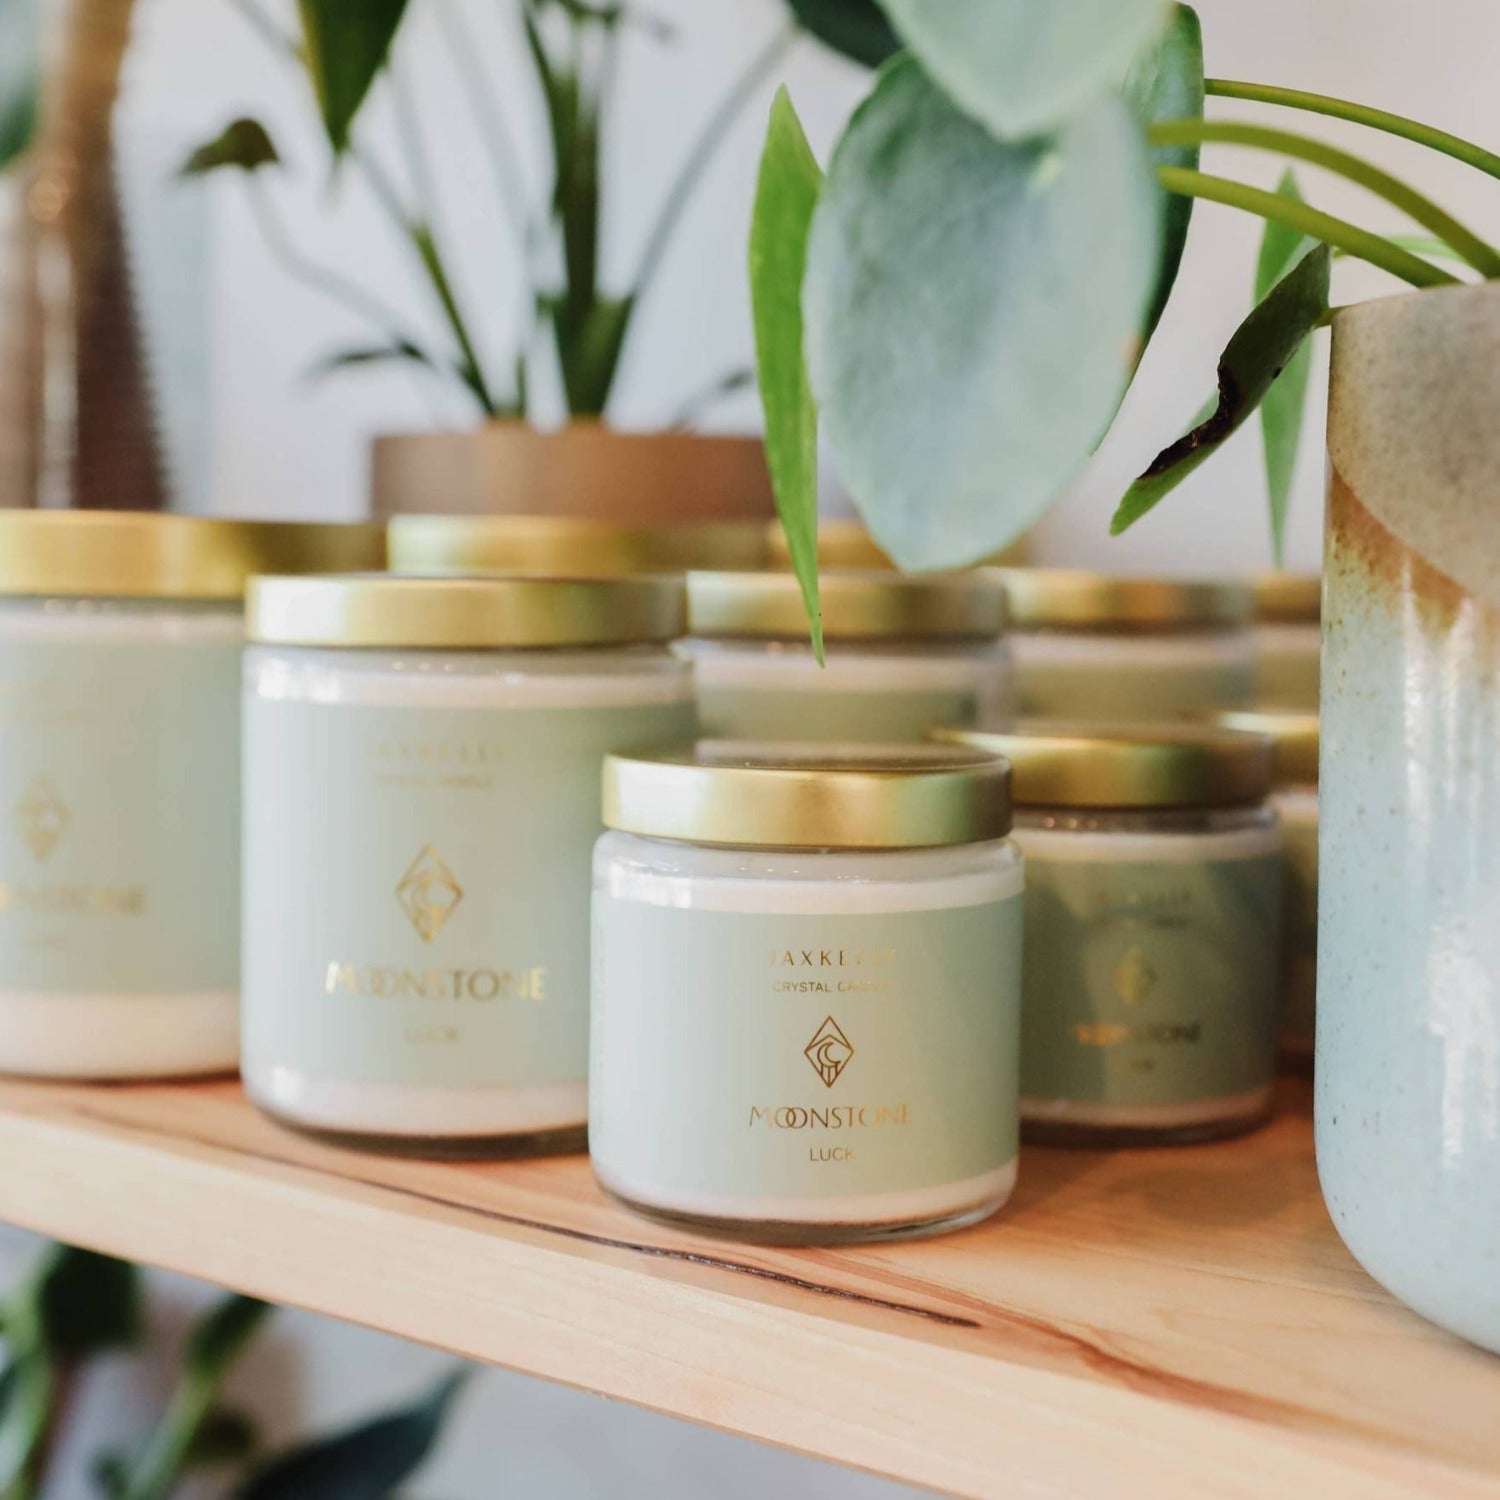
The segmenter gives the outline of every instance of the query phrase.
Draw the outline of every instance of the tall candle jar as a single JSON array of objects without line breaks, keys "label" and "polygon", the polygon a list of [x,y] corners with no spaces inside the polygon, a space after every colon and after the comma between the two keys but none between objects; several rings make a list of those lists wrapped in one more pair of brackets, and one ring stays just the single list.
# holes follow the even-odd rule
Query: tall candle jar
[{"label": "tall candle jar", "polygon": [[1318,575],[1275,572],[1258,575],[1252,581],[1255,609],[1256,702],[1316,712],[1319,704],[1321,636],[1321,580]]},{"label": "tall candle jar", "polygon": [[384,556],[377,528],[200,520],[155,514],[7,511],[0,517],[0,1072],[75,1078],[127,1078],[198,1074],[233,1069],[238,1057],[239,679],[245,581],[260,566],[371,566]]},{"label": "tall candle jar", "polygon": [[684,618],[681,580],[425,579],[373,577],[256,580],[251,589],[245,680],[244,1078],[249,1095],[266,1113],[303,1130],[405,1154],[480,1155],[578,1148],[585,1140],[590,856],[599,828],[599,775],[605,754],[692,733],[691,674],[667,649]]},{"label": "tall candle jar", "polygon": [[858,1241],[935,1232],[980,1220],[1005,1202],[1016,1175],[1022,859],[1008,837],[1007,769],[985,755],[915,746],[845,750],[705,744],[673,756],[611,757],[605,768],[605,834],[595,853],[590,1145],[597,1177],[608,1192],[646,1214],[747,1238],[788,1243]]},{"label": "tall candle jar", "polygon": [[1036,727],[1014,734],[957,736],[961,743],[1005,756],[1012,764],[1016,839],[1027,859],[1021,1110],[1029,1138],[1060,1143],[1167,1142],[1229,1135],[1259,1122],[1271,1103],[1280,1008],[1281,833],[1267,797],[1271,789],[1271,744],[1265,737],[1194,727]]},{"label": "tall candle jar", "polygon": [[1172,721],[1190,712],[1239,706],[1252,700],[1255,686],[1254,641],[1250,631],[1252,599],[1248,585],[1231,582],[1131,578],[1061,570],[1022,568],[1002,570],[1009,596],[1017,712],[1021,715],[1091,722]]},{"label": "tall candle jar", "polygon": [[1320,741],[1319,718],[1315,712],[1265,709],[1235,712],[1220,716],[1225,727],[1268,735],[1275,746],[1274,789],[1271,800],[1282,824],[1285,858],[1282,939],[1283,1013],[1279,1045],[1283,1062],[1296,1071],[1311,1070],[1315,1035],[1316,972],[1318,917],[1318,774]]},{"label": "tall candle jar", "polygon": [[614,577],[695,569],[741,570],[761,567],[768,556],[765,522],[686,521],[673,525],[632,525],[604,518],[515,515],[468,516],[407,514],[394,517],[389,524],[390,568],[402,574],[494,573],[581,577]]},{"label": "tall candle jar", "polygon": [[799,584],[791,573],[691,573],[688,578],[689,636],[677,649],[695,665],[701,726],[707,735],[747,740],[887,743],[921,740],[934,724],[1001,724],[1009,708],[1009,658],[1005,643],[1005,591],[991,572],[904,576],[890,572],[824,572],[819,585],[827,664],[820,666],[809,642],[807,617]]}]

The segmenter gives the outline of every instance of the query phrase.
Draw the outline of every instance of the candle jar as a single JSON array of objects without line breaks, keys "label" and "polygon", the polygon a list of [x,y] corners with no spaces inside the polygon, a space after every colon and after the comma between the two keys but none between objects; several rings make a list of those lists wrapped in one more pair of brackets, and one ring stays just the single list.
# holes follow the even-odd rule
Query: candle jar
[{"label": "candle jar", "polygon": [[1284,837],[1282,964],[1283,1013],[1279,1046],[1283,1063],[1294,1071],[1311,1071],[1314,1051],[1318,914],[1318,774],[1320,737],[1317,713],[1265,709],[1222,715],[1224,727],[1269,735],[1275,747],[1274,788],[1270,802],[1278,814]]},{"label": "candle jar", "polygon": [[590,1147],[598,1180],[613,1195],[646,1214],[755,1240],[800,1243],[868,1240],[935,1232],[980,1220],[1005,1202],[1016,1173],[1022,858],[1006,836],[1010,819],[1004,764],[984,755],[925,747],[763,748],[707,743],[676,756],[610,757],[605,772],[605,834],[595,853]]},{"label": "candle jar", "polygon": [[423,579],[259,579],[252,585],[245,681],[244,1061],[246,1088],[259,1107],[288,1125],[378,1149],[454,1157],[579,1148],[585,1139],[590,855],[599,830],[599,772],[605,753],[692,733],[691,675],[667,648],[682,623],[680,580]]},{"label": "candle jar", "polygon": [[673,525],[641,526],[593,517],[513,515],[474,516],[405,514],[393,517],[389,525],[390,568],[396,573],[433,574],[493,573],[580,577],[615,577],[698,569],[754,569],[768,558],[765,522],[686,521]]},{"label": "candle jar", "polygon": [[1248,586],[1229,582],[1151,580],[1047,569],[1001,569],[1009,595],[1016,706],[1020,715],[1078,722],[1173,721],[1195,711],[1230,708],[1250,702],[1255,688],[1254,641],[1249,629],[1253,601]]},{"label": "candle jar", "polygon": [[1271,745],[1264,737],[1210,729],[1090,726],[1074,729],[1036,725],[1015,734],[958,736],[961,742],[1007,757],[1012,764],[1017,840],[1027,859],[1021,1108],[1028,1140],[1076,1144],[1183,1141],[1235,1133],[1261,1120],[1271,1101],[1279,1016],[1281,833],[1266,799],[1271,787]]},{"label": "candle jar", "polygon": [[384,553],[376,528],[221,522],[151,514],[9,511],[0,521],[0,855],[0,1072],[74,1078],[127,1078],[198,1074],[232,1069],[238,1059],[239,681],[245,580],[260,565],[375,565]]},{"label": "candle jar", "polygon": [[1255,611],[1254,642],[1256,666],[1256,702],[1315,712],[1319,705],[1321,634],[1321,580],[1319,576],[1277,572],[1260,575],[1252,581]]},{"label": "candle jar", "polygon": [[760,741],[918,742],[936,724],[999,724],[1009,707],[1009,658],[1004,642],[1005,592],[990,572],[909,577],[889,572],[824,572],[819,585],[827,665],[819,666],[809,641],[807,617],[799,585],[791,573],[696,573],[688,577],[689,637],[677,649],[695,665],[701,727],[706,735]]}]

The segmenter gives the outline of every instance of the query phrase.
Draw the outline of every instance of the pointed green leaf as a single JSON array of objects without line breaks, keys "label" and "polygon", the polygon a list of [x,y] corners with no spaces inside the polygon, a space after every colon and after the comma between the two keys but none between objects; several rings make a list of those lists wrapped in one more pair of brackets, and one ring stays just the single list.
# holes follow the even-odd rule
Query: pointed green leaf
[{"label": "pointed green leaf", "polygon": [[1111,533],[1117,535],[1135,523],[1223,445],[1259,405],[1274,382],[1328,312],[1331,255],[1327,246],[1319,245],[1301,259],[1237,329],[1218,364],[1219,395],[1213,413],[1158,456],[1145,473],[1130,487],[1111,521]]},{"label": "pointed green leaf", "polygon": [[341,155],[348,147],[354,121],[379,71],[385,66],[408,0],[298,0],[304,40],[306,65],[314,88],[326,131],[336,155]]},{"label": "pointed green leaf", "polygon": [[4,0],[0,5],[0,172],[29,149],[38,127],[41,78],[40,35],[40,0]]},{"label": "pointed green leaf", "polygon": [[431,369],[439,369],[430,356],[416,345],[402,340],[382,345],[358,346],[333,352],[319,360],[307,370],[307,379],[316,380],[347,369],[368,367],[390,363],[415,363]]},{"label": "pointed green leaf", "polygon": [[788,0],[789,7],[802,27],[826,45],[854,61],[870,67],[877,67],[901,50],[901,42],[875,0]]},{"label": "pointed green leaf", "polygon": [[1112,418],[1134,365],[1134,347],[1158,267],[1159,194],[1139,124],[1119,98],[1105,98],[1054,137],[1003,144],[953,107],[911,58],[889,64],[837,148],[814,220],[803,301],[812,389],[849,490],[876,540],[902,567],[926,569],[965,564],[999,551],[1037,519],[1078,474]]},{"label": "pointed green leaf", "polygon": [[[1199,18],[1190,5],[1177,4],[1162,37],[1137,59],[1126,79],[1124,93],[1145,124],[1203,117],[1205,93],[1202,33]],[[1158,280],[1144,328],[1143,349],[1160,320],[1177,278],[1195,200],[1183,194],[1164,194],[1162,201],[1163,227]],[[1152,153],[1156,164],[1196,169],[1199,163],[1199,146],[1159,147]]]},{"label": "pointed green leaf", "polygon": [[569,411],[573,416],[599,416],[604,412],[614,383],[634,307],[634,298],[598,297],[589,302],[581,315],[566,298],[547,299],[545,304],[552,318]]},{"label": "pointed green leaf", "polygon": [[253,172],[267,166],[279,165],[280,157],[268,132],[259,122],[250,118],[241,118],[232,122],[216,137],[197,148],[186,160],[178,172],[185,177],[202,175],[224,168],[233,168]]},{"label": "pointed green leaf", "polygon": [[442,1380],[429,1395],[411,1407],[381,1417],[335,1437],[315,1441],[272,1460],[236,1492],[235,1500],[385,1500],[421,1465],[436,1442],[454,1400],[469,1375],[468,1370],[459,1370]]},{"label": "pointed green leaf", "polygon": [[758,378],[765,420],[765,447],[778,511],[808,615],[814,650],[821,663],[824,654],[817,560],[818,477],[817,473],[818,419],[805,363],[802,297],[810,230],[824,179],[784,86],[776,95],[760,163],[749,245],[749,263]]},{"label": "pointed green leaf", "polygon": [[1117,87],[1133,61],[1155,37],[1167,19],[1167,0],[880,0],[895,29],[952,101],[1003,139],[1016,139],[1057,128],[1098,98]]},{"label": "pointed green leaf", "polygon": [[[1278,567],[1284,559],[1285,526],[1306,410],[1313,352],[1310,340],[1299,348],[1266,394],[1259,411],[1265,461],[1273,555]],[[1262,302],[1272,289],[1317,242],[1285,225],[1268,220],[1262,239],[1255,282],[1255,299]],[[1276,190],[1283,196],[1303,201],[1295,176],[1288,168]]]}]

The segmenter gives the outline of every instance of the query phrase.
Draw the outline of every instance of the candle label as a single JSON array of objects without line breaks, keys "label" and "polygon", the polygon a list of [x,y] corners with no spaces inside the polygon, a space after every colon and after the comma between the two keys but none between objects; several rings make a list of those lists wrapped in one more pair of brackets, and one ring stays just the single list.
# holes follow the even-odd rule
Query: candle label
[{"label": "candle label", "polygon": [[1280,852],[1265,847],[1240,859],[1117,861],[1050,860],[1022,836],[1027,855],[1022,1091],[1025,1100],[1142,1105],[1186,1104],[1250,1091],[1266,1085],[1273,1073],[1279,1011]]},{"label": "candle label", "polygon": [[703,734],[716,738],[785,741],[905,742],[923,740],[930,728],[941,725],[971,727],[981,720],[980,692],[975,688],[910,690],[882,687],[875,691],[839,691],[810,678],[808,690],[765,688],[740,683],[720,685],[701,679],[697,690]]},{"label": "candle label", "polygon": [[517,1087],[583,1080],[587,1063],[588,913],[592,845],[600,832],[600,774],[604,754],[692,736],[694,710],[688,701],[610,707],[421,709],[274,701],[251,696],[245,706],[246,776],[243,1027],[247,1067],[285,1067],[340,1081],[443,1087]]},{"label": "candle label", "polygon": [[234,991],[238,987],[239,643],[231,618],[221,639],[143,641],[7,639],[0,651],[0,987],[8,993],[179,994]]},{"label": "candle label", "polygon": [[1297,806],[1289,799],[1278,799],[1285,839],[1286,876],[1284,914],[1284,1008],[1281,1045],[1291,1055],[1310,1057],[1314,1043],[1318,909],[1318,821],[1313,794],[1305,794],[1305,806]]},{"label": "candle label", "polygon": [[1021,911],[1020,893],[1004,901],[920,911],[787,915],[665,907],[595,893],[593,1034],[590,1085],[591,1149],[604,1178],[665,1206],[738,1196],[816,1199],[939,1187],[996,1172],[1016,1156]]}]

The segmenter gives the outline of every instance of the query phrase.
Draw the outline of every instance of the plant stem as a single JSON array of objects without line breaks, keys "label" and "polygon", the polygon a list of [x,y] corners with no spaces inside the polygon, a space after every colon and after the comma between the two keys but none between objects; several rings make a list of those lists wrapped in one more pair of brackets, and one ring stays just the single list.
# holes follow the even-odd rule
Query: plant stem
[{"label": "plant stem", "polygon": [[1373,233],[1287,197],[1213,175],[1165,165],[1158,168],[1158,178],[1167,192],[1218,202],[1294,228],[1344,253],[1369,262],[1419,288],[1461,284],[1459,279]]},{"label": "plant stem", "polygon": [[799,28],[795,24],[777,32],[730,88],[710,118],[668,192],[646,244],[634,285],[633,298],[639,302],[661,265],[667,245],[698,182],[746,104],[799,37]]},{"label": "plant stem", "polygon": [[1500,252],[1462,225],[1430,199],[1388,173],[1354,155],[1308,136],[1248,123],[1185,119],[1159,123],[1149,128],[1149,139],[1158,147],[1216,143],[1266,150],[1297,159],[1342,176],[1389,202],[1446,243],[1481,274],[1489,278],[1500,276]]},{"label": "plant stem", "polygon": [[1223,79],[1206,79],[1205,92],[1211,96],[1280,105],[1349,121],[1404,138],[1464,162],[1493,177],[1500,178],[1500,156],[1461,138],[1409,118],[1330,96],[1277,87]]}]

